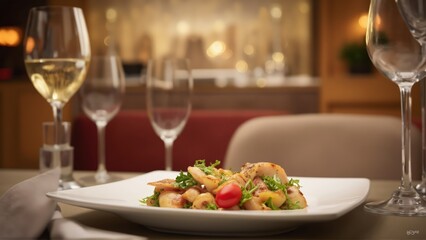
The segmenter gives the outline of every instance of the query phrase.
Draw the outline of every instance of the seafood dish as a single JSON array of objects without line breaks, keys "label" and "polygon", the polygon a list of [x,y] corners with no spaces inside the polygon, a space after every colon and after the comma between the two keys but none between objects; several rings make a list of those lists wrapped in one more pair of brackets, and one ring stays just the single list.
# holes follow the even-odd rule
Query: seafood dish
[{"label": "seafood dish", "polygon": [[303,209],[307,207],[307,201],[300,189],[301,185],[297,179],[288,178],[284,168],[277,164],[269,162],[245,163],[237,173],[230,170],[219,168],[220,162],[218,161],[207,165],[205,160],[196,160],[193,166],[189,166],[186,172],[181,171],[175,179],[163,179],[147,184],[155,187],[152,195],[145,197],[140,200],[141,204],[154,207],[171,208],[201,209],[208,210],[286,210]]}]

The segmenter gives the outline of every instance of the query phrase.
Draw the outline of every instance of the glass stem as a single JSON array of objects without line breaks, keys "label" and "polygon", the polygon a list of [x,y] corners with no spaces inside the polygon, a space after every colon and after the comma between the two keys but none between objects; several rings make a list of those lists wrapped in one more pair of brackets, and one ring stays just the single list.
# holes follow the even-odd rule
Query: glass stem
[{"label": "glass stem", "polygon": [[173,145],[174,139],[172,138],[164,138],[165,150],[165,170],[168,171],[172,171],[172,161]]},{"label": "glass stem", "polygon": [[422,182],[426,184],[426,108],[426,82],[425,84],[426,79],[424,79],[420,81],[421,95],[421,122],[422,130],[421,128],[422,138],[422,152],[421,156],[422,160]]},{"label": "glass stem", "polygon": [[407,191],[411,191],[412,187],[411,161],[411,124],[412,126],[411,117],[411,92],[412,84],[406,84],[399,86],[401,97],[401,107],[402,129],[402,175],[401,184],[402,190]]},{"label": "glass stem", "polygon": [[106,175],[105,156],[105,130],[107,123],[106,121],[96,121],[97,130],[98,136],[98,164],[97,175]]},{"label": "glass stem", "polygon": [[60,131],[62,123],[62,106],[61,104],[53,103],[51,104],[53,111],[54,122],[55,128],[55,144],[57,147],[60,143],[61,137],[61,133]]}]

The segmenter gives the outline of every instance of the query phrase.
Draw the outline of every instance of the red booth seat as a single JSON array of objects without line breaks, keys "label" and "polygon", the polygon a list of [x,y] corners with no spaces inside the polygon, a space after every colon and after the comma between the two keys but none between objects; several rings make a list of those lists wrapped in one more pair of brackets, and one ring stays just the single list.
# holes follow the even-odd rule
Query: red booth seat
[{"label": "red booth seat", "polygon": [[[173,148],[173,170],[186,170],[187,166],[192,165],[196,159],[205,159],[208,163],[217,160],[223,161],[229,142],[234,132],[240,124],[251,118],[262,116],[286,114],[282,111],[256,110],[228,110],[224,111],[212,110],[200,110],[192,112],[184,129],[175,142]],[[117,171],[126,171],[143,172],[164,169],[165,152],[163,143],[153,130],[145,111],[122,111],[108,123],[106,130],[106,166],[108,170]],[[96,170],[97,164],[97,133],[95,124],[83,114],[74,119],[72,127],[72,144],[74,148],[74,166],[76,170]]]}]

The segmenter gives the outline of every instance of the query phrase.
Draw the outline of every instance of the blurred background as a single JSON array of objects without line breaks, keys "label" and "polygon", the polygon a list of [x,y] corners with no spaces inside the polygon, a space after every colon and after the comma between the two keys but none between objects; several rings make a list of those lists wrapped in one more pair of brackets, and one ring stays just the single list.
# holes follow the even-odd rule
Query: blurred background
[{"label": "blurred background", "polygon": [[[149,58],[172,56],[187,57],[191,60],[195,81],[193,109],[264,110],[280,110],[291,114],[314,113],[355,113],[399,116],[400,112],[398,87],[373,68],[366,52],[364,42],[369,0],[348,1],[326,0],[173,0],[2,0],[0,4],[0,167],[26,168],[38,166],[38,150],[41,144],[41,122],[52,120],[50,107],[34,89],[25,72],[23,61],[22,41],[29,9],[41,5],[65,5],[83,8],[88,27],[93,55],[114,50],[122,59],[126,74],[127,90],[122,110],[144,110],[145,106],[143,80],[140,76]],[[78,96],[75,96],[64,110],[64,119],[71,121],[81,114]],[[413,92],[414,119],[420,117],[420,105],[418,85]]]}]

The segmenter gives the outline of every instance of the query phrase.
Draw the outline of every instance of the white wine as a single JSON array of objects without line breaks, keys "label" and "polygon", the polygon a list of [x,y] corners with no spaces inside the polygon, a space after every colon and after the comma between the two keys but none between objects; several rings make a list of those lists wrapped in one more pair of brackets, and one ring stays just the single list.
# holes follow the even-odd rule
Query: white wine
[{"label": "white wine", "polygon": [[88,59],[64,58],[59,58],[57,59],[46,59],[26,60],[25,63],[26,69],[34,86],[41,95],[50,103],[54,102],[55,103],[65,104],[75,93],[81,86],[85,79],[88,67]]}]

